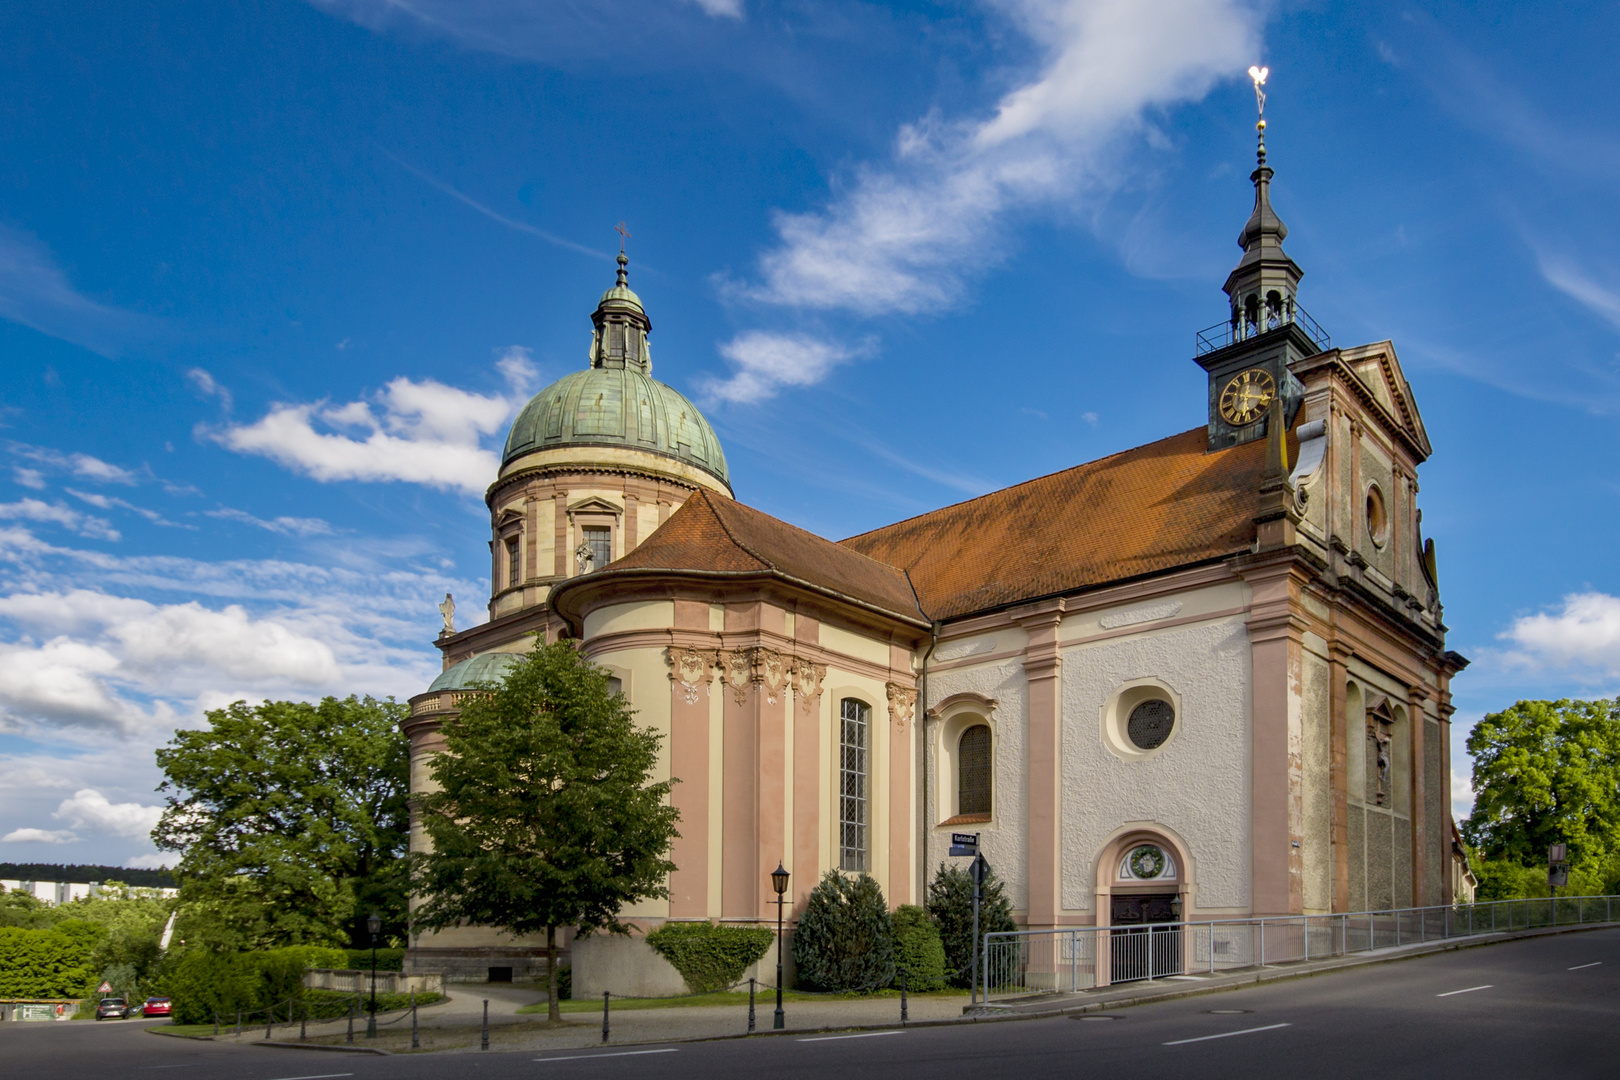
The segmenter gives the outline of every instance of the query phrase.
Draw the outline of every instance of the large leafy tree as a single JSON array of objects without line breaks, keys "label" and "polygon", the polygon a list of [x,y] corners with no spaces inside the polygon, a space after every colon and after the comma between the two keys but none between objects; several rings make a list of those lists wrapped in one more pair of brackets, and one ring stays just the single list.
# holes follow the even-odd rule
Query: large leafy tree
[{"label": "large leafy tree", "polygon": [[1592,869],[1620,848],[1620,701],[1521,701],[1506,710],[1485,716],[1471,732],[1466,746],[1474,759],[1473,782],[1476,805],[1460,829],[1469,843],[1489,859],[1525,866],[1545,866],[1548,845],[1567,842],[1573,869]]},{"label": "large leafy tree", "polygon": [[180,852],[181,938],[228,947],[252,948],[299,944],[368,944],[364,920],[374,910],[384,917],[386,935],[405,934],[405,857],[408,838],[408,745],[398,726],[406,710],[392,700],[350,697],[341,700],[329,697],[316,704],[282,701],[250,706],[243,702],[207,712],[208,728],[178,731],[169,745],[156,751],[168,805],[152,836],[159,848]]},{"label": "large leafy tree", "polygon": [[413,856],[412,886],[421,900],[413,914],[413,929],[436,929],[467,923],[498,928],[512,935],[546,934],[549,966],[549,1017],[558,1022],[557,929],[625,932],[617,913],[642,899],[667,896],[668,852],[676,831],[677,812],[667,803],[672,782],[651,783],[661,736],[637,726],[625,697],[610,691],[607,673],[589,662],[568,641],[537,647],[498,684],[465,702],[461,714],[443,724],[445,750],[432,761],[435,790],[419,795],[420,819],[433,848]]}]

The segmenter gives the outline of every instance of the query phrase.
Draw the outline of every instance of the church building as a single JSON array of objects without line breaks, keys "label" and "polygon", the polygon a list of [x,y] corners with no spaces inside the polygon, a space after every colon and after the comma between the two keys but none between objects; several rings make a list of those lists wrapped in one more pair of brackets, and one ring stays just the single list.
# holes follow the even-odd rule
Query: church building
[{"label": "church building", "polygon": [[[627,257],[593,313],[589,365],[539,392],[516,418],[488,493],[492,586],[487,623],[438,637],[446,669],[409,707],[413,791],[423,788],[441,724],[479,684],[497,679],[536,639],[571,638],[615,679],[642,724],[663,735],[659,779],[677,778],[671,798],[680,815],[668,897],[624,913],[644,932],[670,919],[775,925],[769,871],[789,869],[794,912],[826,870],[872,874],[892,905],[920,902],[956,831],[980,834],[984,854],[1005,882],[1019,923],[1028,929],[1372,910],[1449,902],[1461,884],[1450,816],[1450,680],[1468,661],[1446,648],[1433,541],[1422,536],[1417,473],[1432,447],[1391,341],[1338,348],[1297,302],[1302,269],[1285,253],[1262,139],[1240,260],[1225,282],[1228,318],[1197,336],[1195,361],[1208,384],[1208,415],[1190,430],[834,543],[750,507],[732,489],[720,440],[694,404],[652,376],[650,316],[627,280]],[[411,937],[408,965],[458,978],[525,978],[543,969],[543,945],[471,927]]]}]

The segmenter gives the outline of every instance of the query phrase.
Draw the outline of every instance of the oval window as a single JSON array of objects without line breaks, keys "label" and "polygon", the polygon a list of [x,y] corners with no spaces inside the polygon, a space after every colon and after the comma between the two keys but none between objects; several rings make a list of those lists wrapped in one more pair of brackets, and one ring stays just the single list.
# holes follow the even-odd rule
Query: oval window
[{"label": "oval window", "polygon": [[1378,486],[1374,484],[1368,488],[1366,504],[1366,518],[1369,535],[1374,544],[1381,547],[1387,538],[1388,516],[1384,498]]},{"label": "oval window", "polygon": [[1173,728],[1175,715],[1172,705],[1167,701],[1160,699],[1151,699],[1140,703],[1132,709],[1127,722],[1127,734],[1132,744],[1142,750],[1156,749],[1167,740]]}]

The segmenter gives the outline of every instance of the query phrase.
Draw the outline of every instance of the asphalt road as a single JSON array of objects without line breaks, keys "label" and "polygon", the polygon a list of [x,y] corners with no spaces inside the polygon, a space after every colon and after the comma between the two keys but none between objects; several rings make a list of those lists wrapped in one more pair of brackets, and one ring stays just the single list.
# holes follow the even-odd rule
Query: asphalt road
[{"label": "asphalt road", "polygon": [[769,1076],[774,1080],[834,1076],[841,1080],[972,1080],[985,1077],[1262,1078],[1586,1078],[1620,1078],[1620,929],[1511,942],[1240,990],[1118,1010],[1113,1019],[1060,1017],[840,1035],[773,1037],[551,1053],[471,1053],[385,1057],[185,1041],[146,1034],[143,1021],[0,1024],[0,1075],[41,1080],[123,1077],[186,1080],[508,1080],[561,1077],[595,1080],[705,1080]]}]

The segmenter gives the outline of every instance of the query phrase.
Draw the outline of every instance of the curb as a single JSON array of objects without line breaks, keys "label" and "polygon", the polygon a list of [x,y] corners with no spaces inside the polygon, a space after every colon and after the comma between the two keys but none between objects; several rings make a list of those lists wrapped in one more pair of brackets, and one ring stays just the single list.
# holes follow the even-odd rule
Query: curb
[{"label": "curb", "polygon": [[244,1044],[253,1046],[326,1052],[364,1054],[383,1056],[393,1056],[391,1051],[379,1048],[342,1045],[332,1045],[260,1040],[255,1042]]}]

